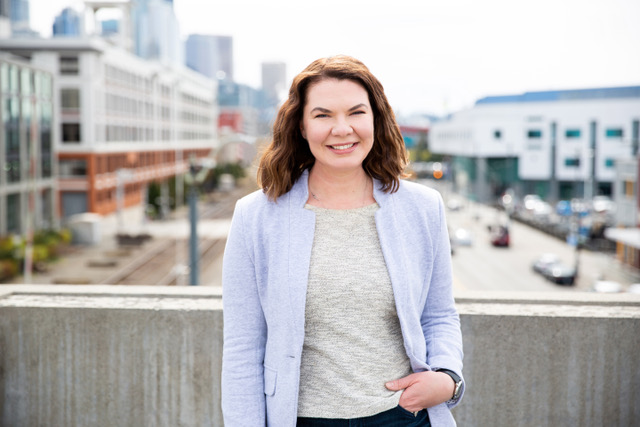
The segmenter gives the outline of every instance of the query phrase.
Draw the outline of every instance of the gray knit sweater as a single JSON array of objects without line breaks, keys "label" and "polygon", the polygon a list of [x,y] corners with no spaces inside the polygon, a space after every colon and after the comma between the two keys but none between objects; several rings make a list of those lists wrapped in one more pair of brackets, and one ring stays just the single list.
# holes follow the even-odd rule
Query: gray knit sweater
[{"label": "gray knit sweater", "polygon": [[374,218],[378,205],[374,204],[359,209],[337,210],[325,209],[307,205],[316,215],[316,226],[310,265],[305,314],[305,335],[302,355],[298,415],[306,417],[339,418],[353,418],[369,416],[396,407],[402,392],[391,392],[384,387],[385,382],[411,374],[410,362],[405,351],[390,280],[380,246]]}]

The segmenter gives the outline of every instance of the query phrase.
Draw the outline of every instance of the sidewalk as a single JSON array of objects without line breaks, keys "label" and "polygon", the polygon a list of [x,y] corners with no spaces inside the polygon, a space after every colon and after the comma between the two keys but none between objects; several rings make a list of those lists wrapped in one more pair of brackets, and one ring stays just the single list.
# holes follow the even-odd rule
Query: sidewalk
[{"label": "sidewalk", "polygon": [[[176,263],[186,264],[190,234],[190,225],[188,219],[188,207],[184,206],[173,212],[167,220],[148,221],[143,218],[142,206],[124,209],[120,217],[116,214],[103,216],[99,225],[99,241],[92,245],[71,245],[63,249],[59,259],[47,265],[46,271],[33,273],[29,284],[101,284],[117,270],[146,252],[160,246],[177,245],[180,258]],[[199,219],[198,224],[198,237],[226,238],[231,221],[230,217],[222,219]],[[200,284],[206,286],[221,286],[221,258],[207,265],[200,264]],[[139,246],[119,247],[116,236],[119,232],[134,235],[147,234],[152,238]],[[19,276],[9,282],[13,284],[24,284],[24,277]],[[188,275],[181,282],[188,285]],[[203,203],[199,203],[199,209],[203,209]]]}]

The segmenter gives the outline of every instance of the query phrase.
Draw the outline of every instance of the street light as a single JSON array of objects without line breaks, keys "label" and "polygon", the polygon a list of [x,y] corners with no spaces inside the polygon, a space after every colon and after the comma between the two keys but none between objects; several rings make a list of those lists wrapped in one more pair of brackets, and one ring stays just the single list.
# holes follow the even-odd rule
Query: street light
[{"label": "street light", "polygon": [[196,162],[195,156],[192,156],[190,160],[189,173],[185,175],[185,180],[190,187],[188,196],[189,202],[190,235],[189,248],[189,254],[190,264],[189,268],[190,274],[190,285],[194,286],[198,285],[198,267],[197,228],[197,206],[198,190],[211,168],[215,167],[213,160]]}]

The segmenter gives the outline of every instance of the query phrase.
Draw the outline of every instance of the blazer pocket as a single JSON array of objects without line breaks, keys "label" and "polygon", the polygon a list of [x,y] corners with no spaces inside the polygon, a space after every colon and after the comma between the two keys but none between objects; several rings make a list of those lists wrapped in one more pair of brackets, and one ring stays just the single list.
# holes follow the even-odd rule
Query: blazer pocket
[{"label": "blazer pocket", "polygon": [[265,395],[269,396],[273,396],[275,393],[277,375],[277,371],[265,366],[264,369],[264,391]]}]

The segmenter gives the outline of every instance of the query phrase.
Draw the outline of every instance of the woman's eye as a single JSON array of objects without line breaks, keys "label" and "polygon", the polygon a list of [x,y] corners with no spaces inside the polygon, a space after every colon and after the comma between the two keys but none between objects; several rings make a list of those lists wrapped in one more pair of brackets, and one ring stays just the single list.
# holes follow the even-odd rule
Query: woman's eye
[{"label": "woman's eye", "polygon": [[328,117],[328,115],[326,114],[319,114],[314,117],[316,118],[321,118]]},{"label": "woman's eye", "polygon": [[357,110],[359,111],[355,111],[352,113],[353,115],[366,114],[366,113],[367,112],[363,111]]}]

